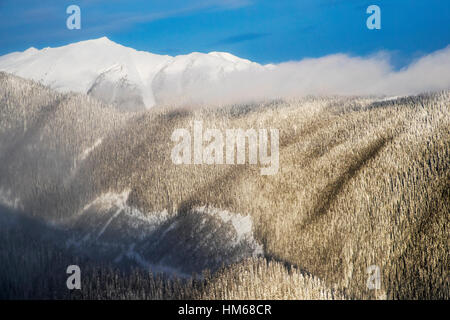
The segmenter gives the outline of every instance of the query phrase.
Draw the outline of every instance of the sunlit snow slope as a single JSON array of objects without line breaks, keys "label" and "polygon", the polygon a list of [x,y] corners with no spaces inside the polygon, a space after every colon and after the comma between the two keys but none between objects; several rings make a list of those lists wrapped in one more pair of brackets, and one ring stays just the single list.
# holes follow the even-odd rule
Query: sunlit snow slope
[{"label": "sunlit snow slope", "polygon": [[258,64],[239,58],[227,53],[212,52],[207,54],[201,53],[194,53],[174,57],[149,53],[122,46],[102,36],[102,38],[80,42],[56,48],[45,48],[41,50],[30,48],[23,52],[16,52],[0,57],[0,70],[37,81],[61,92],[67,92],[72,91],[91,95],[116,106],[123,110],[135,110],[151,107],[159,102],[173,102],[173,99],[183,99],[190,87],[196,84],[220,80],[226,73],[254,68],[263,68]]}]

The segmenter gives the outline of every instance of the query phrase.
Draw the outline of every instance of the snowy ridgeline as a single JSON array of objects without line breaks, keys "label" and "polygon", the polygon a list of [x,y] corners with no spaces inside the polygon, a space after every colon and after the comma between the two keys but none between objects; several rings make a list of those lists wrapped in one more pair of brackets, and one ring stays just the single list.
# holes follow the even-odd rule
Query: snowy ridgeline
[{"label": "snowy ridgeline", "polygon": [[45,48],[41,50],[31,48],[23,52],[16,52],[0,57],[0,70],[37,81],[61,92],[76,92],[91,95],[105,102],[116,106],[125,111],[134,111],[152,106],[171,96],[183,97],[189,89],[190,84],[209,82],[218,80],[227,73],[252,68],[257,69],[264,68],[256,63],[226,53],[212,52],[208,54],[194,53],[174,57],[139,51],[119,45],[104,37],[99,39],[84,41],[57,48]]}]

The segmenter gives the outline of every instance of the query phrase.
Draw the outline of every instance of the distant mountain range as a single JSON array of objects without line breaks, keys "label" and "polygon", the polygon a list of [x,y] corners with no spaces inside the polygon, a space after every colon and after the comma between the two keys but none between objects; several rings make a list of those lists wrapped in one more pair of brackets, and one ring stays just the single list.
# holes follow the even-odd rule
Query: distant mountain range
[{"label": "distant mountain range", "polygon": [[39,82],[61,92],[74,92],[87,94],[98,98],[107,103],[120,107],[120,109],[133,111],[151,107],[157,103],[173,102],[175,98],[180,100],[185,98],[191,87],[220,80],[225,75],[230,72],[251,69],[261,69],[266,68],[258,64],[223,52],[211,52],[207,54],[195,52],[187,55],[171,56],[154,54],[137,50],[120,45],[103,36],[98,39],[83,41],[56,48],[46,48],[39,50],[32,47],[23,52],[15,52],[0,57],[0,70]]},{"label": "distant mountain range", "polygon": [[90,95],[122,111],[134,111],[148,109],[156,105],[166,106],[183,105],[217,105],[257,103],[282,98],[296,98],[310,95],[319,96],[342,96],[355,95],[387,97],[392,96],[405,96],[450,89],[450,75],[443,71],[450,68],[450,46],[423,56],[399,70],[394,70],[389,61],[389,54],[382,54],[364,57],[356,57],[341,53],[315,58],[307,58],[297,61],[263,65],[222,52],[201,53],[197,52],[177,56],[159,55],[126,47],[103,37],[98,39],[83,41],[56,48],[46,48],[39,50],[32,47],[22,52],[15,52],[0,57],[0,70],[9,73],[38,82],[62,93],[73,92]]}]

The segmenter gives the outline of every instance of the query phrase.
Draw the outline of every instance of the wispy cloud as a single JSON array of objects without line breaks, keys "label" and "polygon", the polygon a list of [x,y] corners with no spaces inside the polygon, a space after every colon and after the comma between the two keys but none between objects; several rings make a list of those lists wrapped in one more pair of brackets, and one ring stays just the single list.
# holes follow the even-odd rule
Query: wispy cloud
[{"label": "wispy cloud", "polygon": [[[126,6],[122,1],[112,0],[80,0],[77,4],[81,7],[82,19],[82,29],[77,33],[82,33],[86,38],[99,36],[110,32],[126,30],[140,24],[171,18],[191,15],[199,12],[211,10],[217,11],[224,10],[233,10],[251,5],[253,1],[247,0],[200,0],[184,1],[180,0],[166,1],[156,0],[151,2],[142,0],[130,0]],[[25,32],[22,37],[17,33],[15,38],[32,39],[40,38],[47,39],[59,39],[68,35],[64,29],[66,14],[64,5],[51,0],[44,0],[38,6],[29,0],[25,0],[23,8],[16,5],[10,0],[6,0],[3,4],[8,9],[0,13],[0,31],[5,31],[12,28],[28,28],[30,32]]]},{"label": "wispy cloud", "polygon": [[237,43],[254,40],[260,38],[265,37],[269,35],[269,33],[243,33],[241,34],[229,37],[223,39],[218,41],[216,44],[232,44]]},{"label": "wispy cloud", "polygon": [[248,6],[252,4],[252,2],[248,0],[207,0],[209,1],[202,0],[188,1],[184,1],[178,5],[172,5],[168,8],[152,10],[145,10],[137,12],[131,12],[111,23],[109,27],[122,27],[140,23],[146,23],[158,20],[193,14],[197,12],[210,9],[219,10],[230,10]]}]

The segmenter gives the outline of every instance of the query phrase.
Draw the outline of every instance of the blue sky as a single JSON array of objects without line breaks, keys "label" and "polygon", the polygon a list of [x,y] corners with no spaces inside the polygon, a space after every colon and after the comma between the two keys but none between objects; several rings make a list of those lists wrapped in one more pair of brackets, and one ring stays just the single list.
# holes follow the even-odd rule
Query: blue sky
[{"label": "blue sky", "polygon": [[[15,51],[21,51],[33,46],[37,48],[58,46],[77,41],[105,36],[118,43],[138,49],[160,54],[178,55],[193,52],[227,51],[238,56],[262,63],[275,63],[337,53],[343,53],[355,56],[368,56],[381,51],[389,51],[394,67],[399,68],[426,54],[450,45],[450,1],[444,0],[277,0],[129,0],[125,1],[111,0],[0,0],[0,55]],[[67,30],[66,25],[66,7],[76,3],[81,9],[82,30]],[[381,8],[381,30],[369,30],[366,26],[367,15],[366,8],[374,3]]]}]

